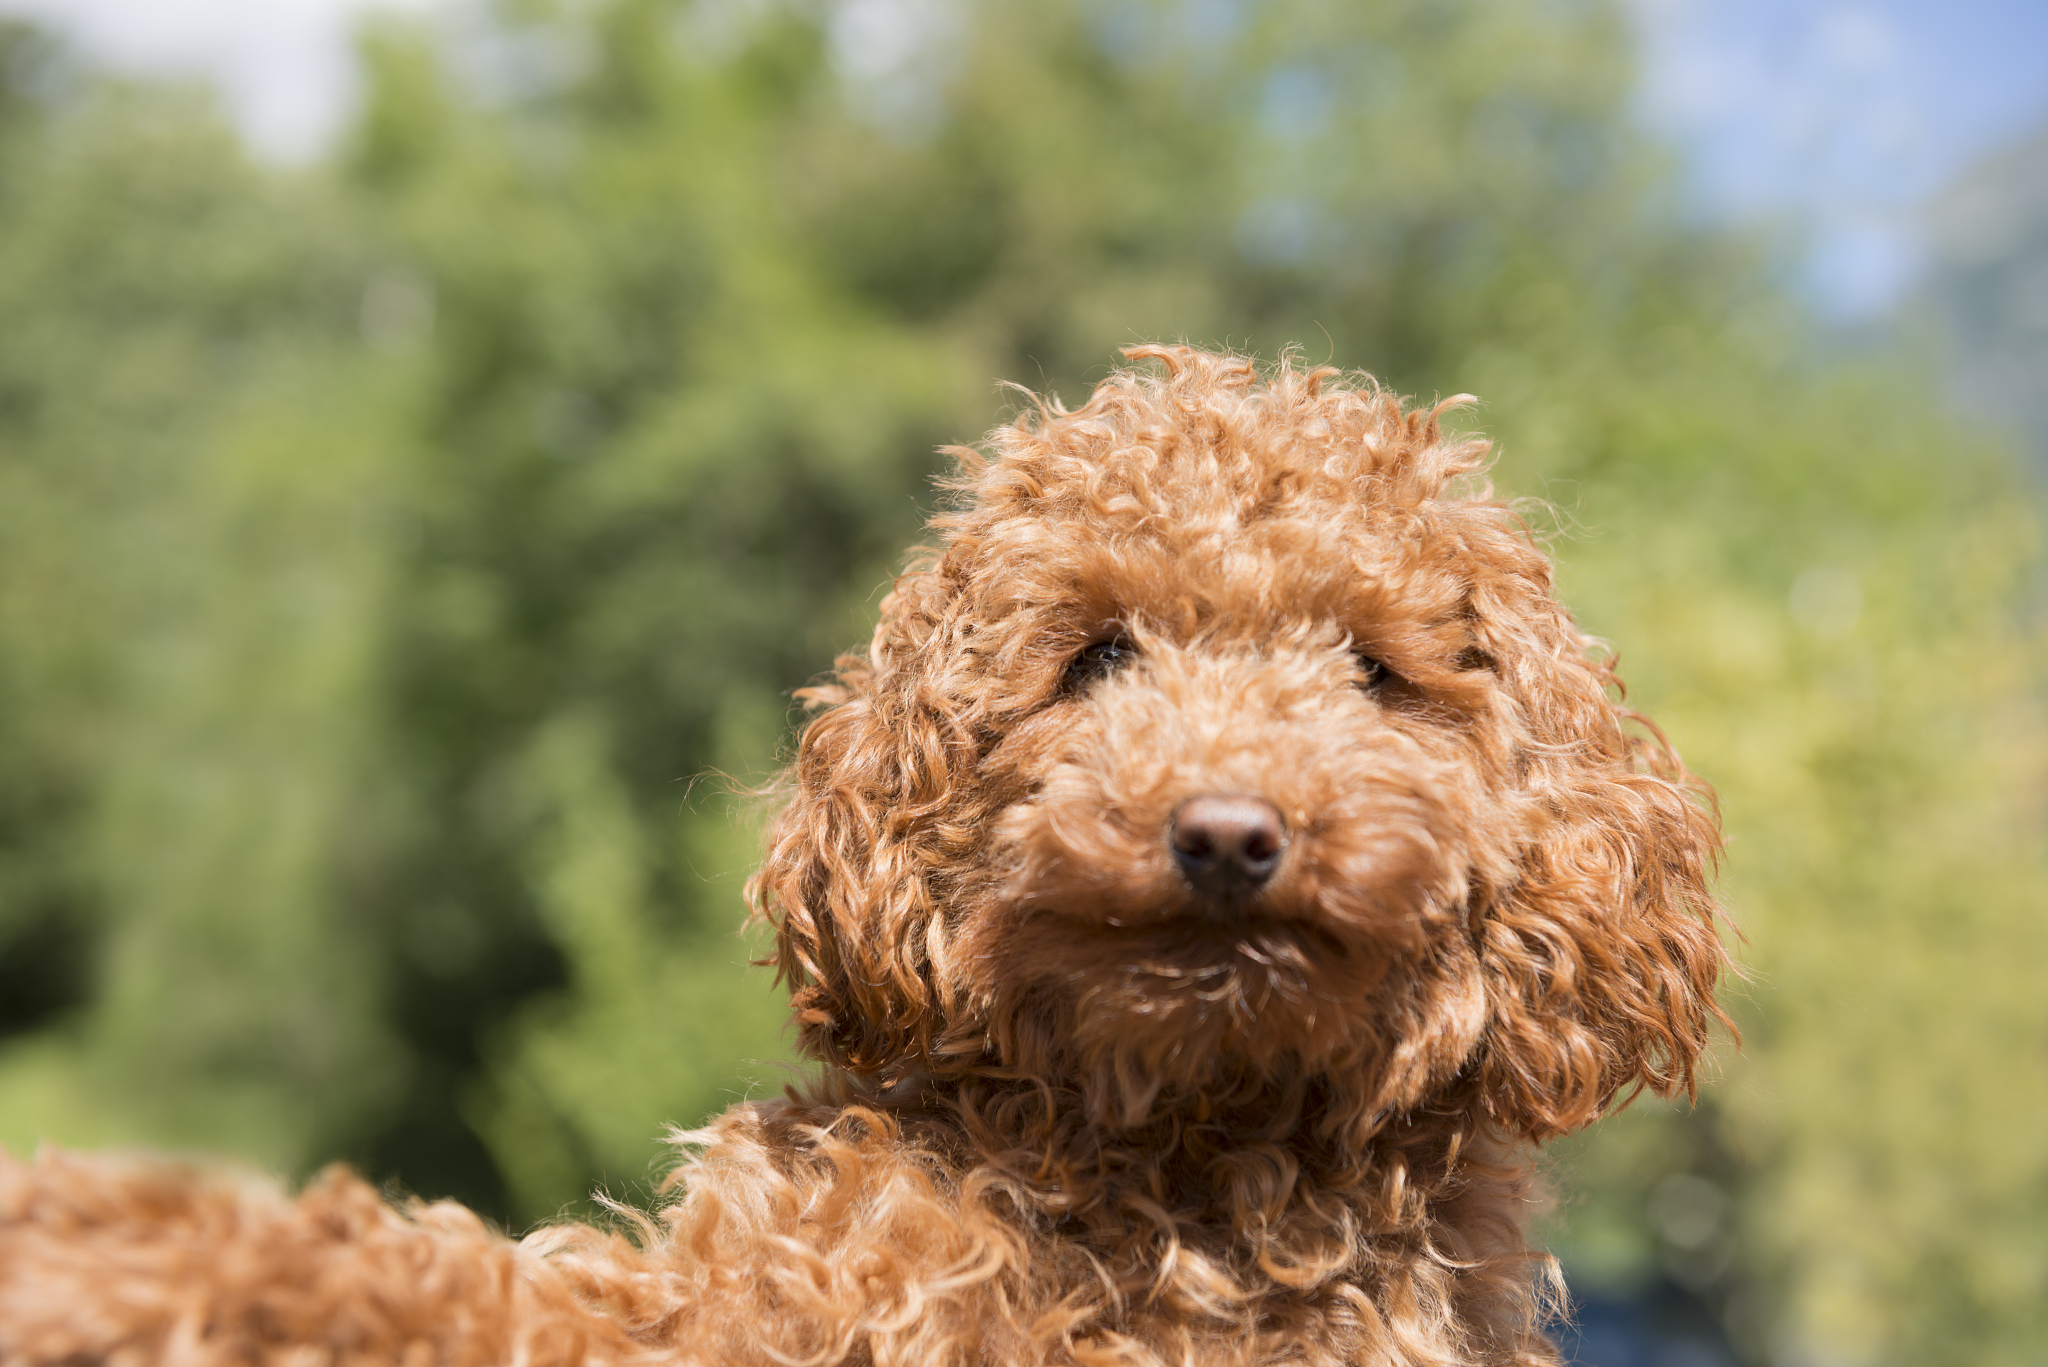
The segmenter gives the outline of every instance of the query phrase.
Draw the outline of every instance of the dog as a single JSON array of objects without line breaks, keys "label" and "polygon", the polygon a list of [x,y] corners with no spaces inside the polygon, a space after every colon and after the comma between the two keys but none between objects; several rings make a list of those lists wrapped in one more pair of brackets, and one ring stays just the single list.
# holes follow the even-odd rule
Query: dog
[{"label": "dog", "polygon": [[621,1363],[838,1365],[1531,1364],[1556,1361],[1541,1326],[1557,1307],[1554,1263],[1526,1246],[1534,1151],[1645,1091],[1691,1094],[1720,1012],[1713,995],[1726,963],[1710,881],[1720,842],[1712,798],[1650,723],[1623,704],[1611,661],[1555,600],[1550,563],[1515,512],[1483,484],[1487,444],[1445,434],[1447,402],[1412,411],[1364,377],[1176,347],[1137,347],[1080,409],[1038,399],[980,449],[960,449],[948,507],[885,601],[871,645],[803,695],[812,706],[749,898],[769,924],[814,1082],[690,1133],[665,1207],[607,1228],[548,1226],[513,1244],[452,1203],[399,1210],[338,1169],[301,1193],[149,1160],[44,1156],[0,1169],[0,1360],[10,1364]]}]

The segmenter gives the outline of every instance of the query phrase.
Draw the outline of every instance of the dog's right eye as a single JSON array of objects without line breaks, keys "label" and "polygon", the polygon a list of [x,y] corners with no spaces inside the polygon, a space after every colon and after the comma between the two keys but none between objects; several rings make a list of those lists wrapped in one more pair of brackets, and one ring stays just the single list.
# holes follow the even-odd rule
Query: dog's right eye
[{"label": "dog's right eye", "polygon": [[1070,694],[1081,691],[1093,683],[1128,666],[1138,655],[1137,648],[1122,636],[1113,639],[1094,643],[1084,648],[1069,663],[1061,680],[1061,692]]}]

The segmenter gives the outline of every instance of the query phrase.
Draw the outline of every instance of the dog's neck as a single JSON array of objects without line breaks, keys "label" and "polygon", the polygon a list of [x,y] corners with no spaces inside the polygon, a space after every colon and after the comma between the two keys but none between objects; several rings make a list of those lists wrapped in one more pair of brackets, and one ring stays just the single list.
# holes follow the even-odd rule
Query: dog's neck
[{"label": "dog's neck", "polygon": [[1237,1226],[1246,1214],[1266,1228],[1337,1219],[1368,1235],[1412,1230],[1432,1219],[1431,1203],[1456,1195],[1476,1176],[1526,1186],[1530,1165],[1526,1151],[1483,1127],[1462,1078],[1424,1104],[1360,1123],[1346,1089],[1319,1077],[1239,1078],[1202,1092],[1162,1094],[1137,1124],[1107,1124],[1083,1086],[1071,1080],[1034,1077],[991,1064],[941,1075],[913,1067],[880,1084],[831,1070],[813,1096],[827,1105],[873,1107],[961,1169],[982,1168],[1003,1173],[1043,1213],[1075,1217],[1097,1208],[1115,1212],[1136,1194],[1197,1225]]}]

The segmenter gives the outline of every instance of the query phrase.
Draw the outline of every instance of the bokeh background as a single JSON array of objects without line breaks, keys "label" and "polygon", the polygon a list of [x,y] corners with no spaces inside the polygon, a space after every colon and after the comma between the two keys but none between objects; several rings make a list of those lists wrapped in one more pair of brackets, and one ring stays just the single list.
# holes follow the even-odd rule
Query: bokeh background
[{"label": "bokeh background", "polygon": [[764,779],[792,737],[791,693],[867,632],[881,587],[931,504],[936,445],[980,434],[1015,406],[996,376],[1080,400],[1125,343],[1179,337],[1366,368],[1415,396],[1477,392],[1503,492],[1530,499],[1582,623],[1616,642],[1633,694],[1720,792],[1730,838],[1724,878],[1748,975],[1729,1003],[1743,1032],[1695,1109],[1640,1104],[1551,1156],[1562,1199],[1542,1229],[1587,1308],[1578,1351],[1603,1366],[2048,1363],[2048,674],[2040,536],[2048,405],[2048,13],[2029,6],[1564,0],[519,0],[387,6],[7,0],[0,36],[0,1144],[153,1144],[303,1173],[340,1157],[399,1190],[467,1200],[514,1228],[659,1180],[662,1134],[793,1076],[780,1003],[739,928]]}]

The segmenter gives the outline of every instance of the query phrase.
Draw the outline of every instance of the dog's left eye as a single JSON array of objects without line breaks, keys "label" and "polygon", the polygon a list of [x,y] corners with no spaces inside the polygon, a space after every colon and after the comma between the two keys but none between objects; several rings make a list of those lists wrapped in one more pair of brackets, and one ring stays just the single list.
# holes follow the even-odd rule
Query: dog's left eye
[{"label": "dog's left eye", "polygon": [[1118,637],[1113,639],[1094,643],[1084,648],[1069,663],[1062,678],[1061,691],[1067,693],[1078,692],[1089,685],[1126,667],[1138,657],[1138,650],[1126,638]]},{"label": "dog's left eye", "polygon": [[1359,687],[1369,691],[1375,689],[1390,680],[1393,676],[1391,671],[1383,664],[1375,658],[1362,652],[1356,652],[1353,657],[1360,674]]}]

